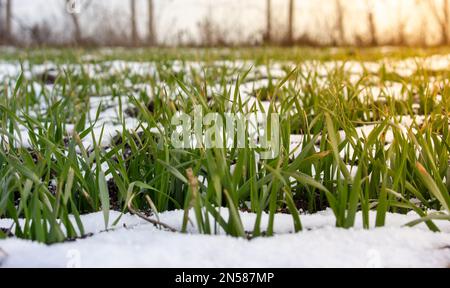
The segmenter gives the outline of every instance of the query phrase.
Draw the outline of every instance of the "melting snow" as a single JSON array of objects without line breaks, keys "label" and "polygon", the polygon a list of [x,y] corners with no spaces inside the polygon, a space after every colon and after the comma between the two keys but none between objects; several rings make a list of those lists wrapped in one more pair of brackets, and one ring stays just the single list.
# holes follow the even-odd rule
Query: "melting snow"
[{"label": "melting snow", "polygon": [[[105,232],[101,232],[104,226],[102,212],[82,216],[86,231],[95,234],[89,238],[49,246],[25,240],[11,239],[0,241],[0,247],[3,251],[3,267],[234,267],[238,268],[247,267],[447,267],[450,263],[450,234],[430,232],[424,225],[411,228],[400,227],[407,222],[416,219],[417,215],[388,214],[386,227],[367,230],[361,229],[361,222],[357,223],[354,229],[347,230],[334,228],[334,217],[329,210],[312,215],[303,215],[302,220],[305,230],[299,233],[292,233],[292,219],[289,215],[277,214],[275,220],[276,236],[247,240],[221,235],[197,235],[195,227],[190,227],[190,234],[174,233],[160,230],[134,216],[124,215],[117,227]],[[160,220],[179,229],[182,221],[182,211],[173,211],[160,214]],[[244,228],[252,230],[255,214],[241,213]],[[0,223],[0,227],[9,227],[11,221],[3,219]],[[450,223],[442,223],[442,231],[450,232]],[[119,212],[111,212],[112,219],[119,216]],[[267,223],[267,215],[264,215],[262,223]]]}]

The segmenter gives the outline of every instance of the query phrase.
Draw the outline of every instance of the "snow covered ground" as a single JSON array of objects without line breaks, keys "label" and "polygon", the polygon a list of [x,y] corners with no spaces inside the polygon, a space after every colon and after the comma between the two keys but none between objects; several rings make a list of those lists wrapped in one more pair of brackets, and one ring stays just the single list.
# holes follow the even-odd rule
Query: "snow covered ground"
[{"label": "snow covered ground", "polygon": [[[423,225],[412,228],[402,227],[406,223],[420,217],[412,213],[407,215],[388,214],[386,227],[363,230],[360,222],[351,230],[335,228],[334,217],[330,210],[313,215],[302,215],[303,232],[294,234],[291,215],[277,214],[275,222],[276,237],[249,240],[234,238],[223,235],[206,236],[197,234],[195,227],[189,227],[189,235],[162,231],[133,215],[124,215],[117,226],[105,232],[103,215],[99,213],[81,216],[86,232],[94,235],[85,239],[48,246],[30,241],[11,238],[0,242],[0,267],[7,267],[450,267],[450,222],[439,223],[442,233],[433,233]],[[320,75],[318,84],[326,85],[328,72],[344,64],[345,71],[352,75],[355,83],[360,80],[365,71],[376,72],[384,65],[386,70],[410,77],[417,69],[418,58],[389,63],[327,62],[323,63],[305,62],[299,68]],[[118,99],[127,100],[124,96],[112,97],[106,91],[105,95],[91,95],[88,107],[91,115],[95,115],[101,102],[106,108],[100,112],[95,134],[105,126],[104,146],[108,145],[110,141],[123,128],[118,119]],[[93,78],[100,78],[127,72],[133,75],[156,74],[154,63],[142,63],[114,61],[100,64],[87,64],[82,68]],[[254,98],[255,90],[268,87],[268,75],[276,79],[282,79],[287,73],[281,67],[295,67],[294,63],[282,63],[271,67],[270,71],[264,66],[256,66],[247,78],[255,80],[240,84],[239,91],[243,99]],[[403,99],[405,92],[403,84],[390,83],[381,87],[377,85],[367,85],[360,96],[378,98],[388,95],[396,99]],[[450,54],[420,59],[420,65],[434,71],[450,68]],[[19,63],[0,63],[0,81],[9,80],[13,84],[20,71]],[[182,218],[182,211],[160,213],[160,220],[180,230]],[[24,76],[29,80],[56,66],[50,63],[26,68]],[[202,62],[175,62],[171,68],[175,71],[201,70]],[[255,214],[242,213],[242,219],[245,228],[251,231],[255,222]],[[397,121],[406,127],[410,126],[412,121],[423,121],[425,115],[418,115],[415,119],[405,116]],[[135,129],[139,122],[135,117],[128,115],[125,119],[126,129]],[[236,61],[216,63],[227,67],[242,67],[254,64]],[[131,86],[152,96],[152,90],[144,83],[125,85]],[[358,136],[367,135],[374,128],[373,124],[357,128]],[[300,146],[303,135],[291,135],[291,143]],[[28,129],[21,129],[22,144],[27,147]],[[11,228],[11,220],[0,218],[0,228]],[[41,101],[35,112],[45,111],[48,107]],[[53,85],[35,87],[37,89],[53,91]],[[385,139],[388,144],[393,141],[393,136],[389,130]],[[87,137],[82,142],[87,147],[93,143],[91,138]],[[219,93],[222,87],[211,87],[211,93]],[[227,90],[234,88],[234,79],[230,79]],[[119,212],[111,212],[110,219],[119,217]],[[75,127],[68,123],[65,127],[68,133]],[[430,87],[444,85],[438,81]],[[268,223],[267,217],[263,217],[262,224]],[[288,82],[284,85],[301,85]],[[167,90],[173,94],[183,93]],[[124,109],[129,108],[125,102]],[[358,213],[357,220],[362,218]],[[441,98],[436,95],[436,101]]]},{"label": "snow covered ground", "polygon": [[[2,267],[234,267],[238,268],[245,267],[450,267],[450,223],[446,222],[438,223],[443,233],[432,233],[424,225],[413,228],[402,227],[406,222],[417,219],[417,215],[388,214],[386,227],[367,230],[360,229],[361,223],[356,224],[356,228],[349,230],[334,228],[334,218],[330,210],[312,215],[302,215],[302,221],[305,228],[303,232],[292,234],[292,220],[290,215],[280,214],[276,216],[276,236],[249,240],[235,238],[222,235],[205,236],[196,234],[193,226],[188,234],[174,233],[160,230],[135,216],[124,215],[116,228],[103,232],[103,215],[99,213],[82,216],[86,231],[95,234],[90,238],[48,246],[25,240],[11,239],[0,241],[0,247],[4,252]],[[181,228],[182,211],[173,211],[160,214],[160,220],[176,228]],[[251,229],[254,221],[255,214],[243,213],[242,217],[245,228]],[[9,227],[10,221],[0,219],[0,227]],[[119,217],[119,212],[112,212],[111,218]],[[263,219],[263,223],[267,223],[267,218]]]}]

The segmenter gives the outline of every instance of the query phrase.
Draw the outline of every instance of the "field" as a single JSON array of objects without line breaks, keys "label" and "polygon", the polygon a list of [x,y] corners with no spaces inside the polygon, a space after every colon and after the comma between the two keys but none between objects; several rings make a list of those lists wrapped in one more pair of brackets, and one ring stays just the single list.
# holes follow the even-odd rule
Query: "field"
[{"label": "field", "polygon": [[[265,266],[448,266],[450,262],[450,121],[450,51],[443,49],[411,49],[381,48],[373,49],[245,48],[239,49],[198,49],[2,50],[0,65],[0,239],[0,266],[68,266],[72,265],[95,266]],[[238,115],[234,124],[228,121],[230,115]],[[192,118],[187,126],[179,119]]]}]

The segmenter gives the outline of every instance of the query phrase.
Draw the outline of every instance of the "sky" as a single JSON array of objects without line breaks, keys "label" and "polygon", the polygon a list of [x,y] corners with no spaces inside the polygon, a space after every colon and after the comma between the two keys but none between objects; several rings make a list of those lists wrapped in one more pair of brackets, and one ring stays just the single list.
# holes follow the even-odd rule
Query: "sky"
[{"label": "sky", "polygon": [[[210,15],[219,23],[225,27],[237,26],[236,30],[242,31],[244,37],[263,29],[264,25],[264,1],[256,0],[155,0],[157,32],[159,40],[163,42],[169,42],[174,38],[178,38],[179,34],[184,31],[188,34],[195,34],[198,29],[198,22],[204,19],[205,15]],[[23,26],[30,27],[36,23],[43,21],[55,23],[54,29],[65,30],[64,24],[68,19],[65,9],[65,0],[13,0],[13,9],[16,20],[14,25],[18,29]],[[128,18],[130,14],[129,1],[125,0],[94,0],[92,5],[86,10],[82,9],[79,17],[86,20],[82,21],[84,30],[88,31],[90,28],[88,23],[93,19],[104,21],[114,21],[120,28],[129,24]],[[138,10],[138,28],[141,36],[145,36],[146,31],[147,11],[146,0],[137,0]],[[122,17],[111,20],[110,14],[122,13]],[[87,0],[74,0],[83,3]],[[277,0],[273,2],[283,2]]]},{"label": "sky", "polygon": [[[266,25],[266,0],[155,0],[157,34],[159,42],[170,44],[179,41],[183,42],[192,39],[199,39],[199,23],[208,16],[218,25],[225,36],[233,41],[252,38],[260,39]],[[394,26],[400,19],[407,18],[409,32],[416,35],[425,24],[432,32],[436,30],[433,23],[423,23],[418,20],[427,8],[418,6],[413,10],[414,4],[425,1],[409,0],[342,0],[345,7],[345,20],[349,39],[355,33],[362,35],[367,34],[366,15],[364,11],[368,4],[374,5],[379,33],[384,36],[391,34]],[[62,36],[70,37],[70,19],[65,8],[65,0],[13,0],[14,25],[16,30],[45,21]],[[334,24],[335,6],[336,0],[296,0],[295,36],[300,37],[306,30],[313,37],[326,40],[331,37],[326,33]],[[129,18],[130,12],[128,0],[92,0],[92,4],[86,9],[81,9],[80,18],[82,23],[83,33],[92,36],[92,23],[110,22],[118,29],[129,31]],[[272,17],[275,37],[284,31],[287,20],[288,0],[273,0]],[[138,10],[138,28],[141,38],[146,36],[147,6],[147,0],[137,0]],[[432,42],[436,36],[434,32],[424,35]],[[71,0],[83,3],[89,0]]]}]

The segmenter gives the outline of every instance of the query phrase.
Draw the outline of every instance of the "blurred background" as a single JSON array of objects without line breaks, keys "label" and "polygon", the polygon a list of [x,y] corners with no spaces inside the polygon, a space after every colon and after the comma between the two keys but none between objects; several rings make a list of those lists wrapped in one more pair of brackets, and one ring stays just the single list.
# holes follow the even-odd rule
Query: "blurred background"
[{"label": "blurred background", "polygon": [[391,45],[426,46],[448,45],[449,41],[450,0],[0,0],[0,44],[10,46],[180,46],[236,46],[281,45],[338,46],[368,46]]}]

